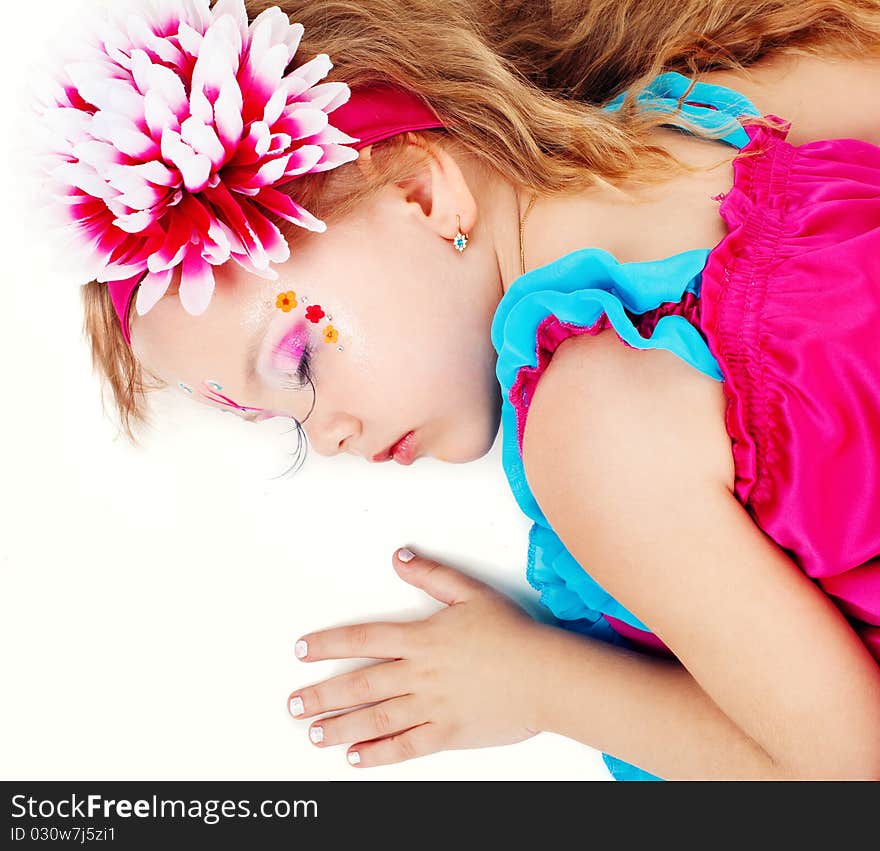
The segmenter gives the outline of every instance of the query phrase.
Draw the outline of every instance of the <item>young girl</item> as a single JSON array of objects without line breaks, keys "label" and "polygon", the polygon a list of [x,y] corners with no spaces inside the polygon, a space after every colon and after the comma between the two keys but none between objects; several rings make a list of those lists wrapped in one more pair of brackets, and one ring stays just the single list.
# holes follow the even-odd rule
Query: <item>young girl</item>
[{"label": "young girl", "polygon": [[441,750],[506,744],[548,729],[602,749],[615,778],[880,778],[880,289],[880,2],[770,2],[605,0],[601,2],[281,2],[168,0],[103,31],[84,63],[72,64],[43,116],[56,132],[52,175],[90,263],[84,303],[95,363],[112,387],[125,428],[144,417],[145,391],[163,384],[244,418],[291,417],[323,456],[344,452],[407,464],[424,456],[461,464],[486,454],[503,424],[503,463],[517,502],[532,519],[527,576],[566,630],[535,623],[502,595],[457,571],[399,550],[393,563],[401,576],[449,606],[424,622],[369,624],[305,634],[295,647],[301,660],[368,656],[385,662],[292,692],[288,704],[318,745],[351,744],[348,761],[365,768]]}]

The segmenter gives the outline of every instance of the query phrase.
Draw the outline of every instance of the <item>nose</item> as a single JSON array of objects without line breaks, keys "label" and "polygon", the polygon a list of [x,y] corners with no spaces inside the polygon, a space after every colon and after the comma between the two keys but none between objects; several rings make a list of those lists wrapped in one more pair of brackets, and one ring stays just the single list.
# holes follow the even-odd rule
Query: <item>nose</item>
[{"label": "nose", "polygon": [[326,428],[314,427],[309,434],[310,443],[321,456],[330,457],[347,452],[357,455],[354,447],[360,434],[360,427],[356,419],[349,417],[336,417]]}]

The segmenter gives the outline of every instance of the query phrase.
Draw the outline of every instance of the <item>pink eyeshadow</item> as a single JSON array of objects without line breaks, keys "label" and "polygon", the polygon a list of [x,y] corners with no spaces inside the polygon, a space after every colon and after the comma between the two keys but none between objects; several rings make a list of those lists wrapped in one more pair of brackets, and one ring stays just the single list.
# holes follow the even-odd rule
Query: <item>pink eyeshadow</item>
[{"label": "pink eyeshadow", "polygon": [[309,334],[308,329],[303,323],[299,323],[291,329],[274,347],[271,360],[272,367],[283,371],[291,371],[299,362],[308,344]]}]

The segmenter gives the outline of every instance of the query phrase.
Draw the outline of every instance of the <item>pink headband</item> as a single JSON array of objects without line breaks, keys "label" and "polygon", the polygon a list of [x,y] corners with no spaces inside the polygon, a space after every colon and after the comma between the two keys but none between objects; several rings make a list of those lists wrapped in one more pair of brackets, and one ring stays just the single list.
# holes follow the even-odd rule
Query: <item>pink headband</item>
[{"label": "pink headband", "polygon": [[102,24],[97,42],[84,46],[82,60],[67,63],[53,86],[51,99],[37,106],[52,139],[41,155],[66,233],[73,233],[86,265],[87,277],[106,283],[127,344],[131,344],[127,315],[136,292],[138,313],[146,314],[166,293],[176,268],[181,267],[180,301],[195,316],[205,311],[215,288],[212,267],[232,259],[261,278],[278,279],[270,264],[283,262],[291,256],[287,242],[264,210],[311,231],[323,232],[327,226],[278,189],[303,174],[329,170],[356,159],[359,149],[404,132],[442,128],[444,124],[421,97],[385,82],[354,92],[344,82],[320,83],[334,65],[324,53],[288,72],[305,29],[277,7],[268,8],[249,23],[243,0],[185,0],[174,10],[166,1],[144,0],[142,16],[127,9],[124,17]]}]

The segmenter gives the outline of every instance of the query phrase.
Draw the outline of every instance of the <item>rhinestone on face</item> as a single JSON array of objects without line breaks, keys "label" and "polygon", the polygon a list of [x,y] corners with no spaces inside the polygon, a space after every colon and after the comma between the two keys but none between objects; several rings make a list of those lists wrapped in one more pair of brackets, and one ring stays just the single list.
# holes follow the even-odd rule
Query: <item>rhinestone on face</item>
[{"label": "rhinestone on face", "polygon": [[341,352],[343,351],[343,347],[341,346],[340,345],[337,349],[337,351]]}]

